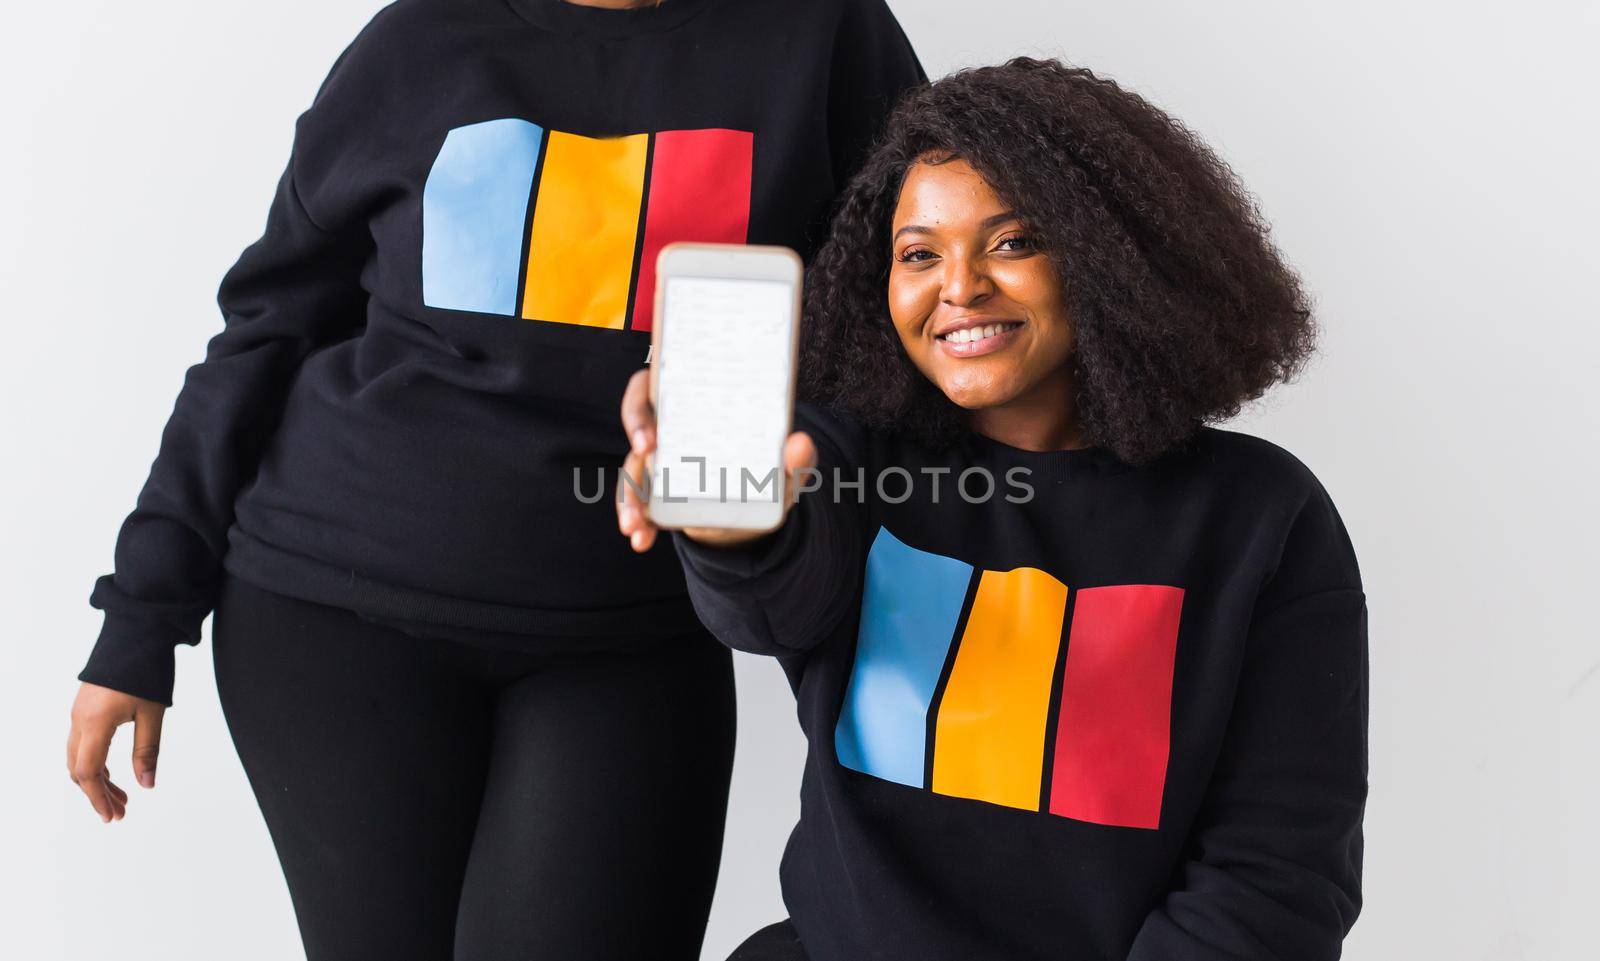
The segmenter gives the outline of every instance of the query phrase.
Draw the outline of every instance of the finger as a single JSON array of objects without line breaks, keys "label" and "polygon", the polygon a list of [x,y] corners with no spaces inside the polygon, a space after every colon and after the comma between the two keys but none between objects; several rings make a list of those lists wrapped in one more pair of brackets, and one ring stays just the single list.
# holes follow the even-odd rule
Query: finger
[{"label": "finger", "polygon": [[144,788],[149,789],[154,787],[164,711],[160,705],[143,704],[135,711],[134,724],[134,740],[132,754],[132,766],[136,781]]},{"label": "finger", "polygon": [[621,417],[624,429],[630,441],[630,449],[637,454],[645,454],[653,447],[655,436],[655,414],[649,396],[649,369],[641,369],[631,377],[623,395],[621,407]]},{"label": "finger", "polygon": [[128,799],[128,795],[126,791],[112,781],[110,777],[109,770],[102,771],[102,777],[106,783],[110,794],[113,799],[119,803],[125,805]]},{"label": "finger", "polygon": [[783,462],[787,472],[784,509],[785,515],[797,503],[800,491],[800,478],[796,476],[799,471],[815,469],[818,461],[818,454],[814,441],[806,432],[793,432],[786,441],[783,450]]},{"label": "finger", "polygon": [[91,776],[77,779],[78,786],[103,822],[108,823],[113,820],[115,813],[108,786],[105,780],[96,774]]},{"label": "finger", "polygon": [[127,796],[126,792],[112,781],[108,769],[102,771],[100,776],[107,792],[107,798],[112,810],[112,820],[120,820],[125,817]]},{"label": "finger", "polygon": [[646,456],[638,451],[628,453],[624,461],[617,501],[619,531],[629,539],[631,548],[637,552],[649,549],[643,546],[652,536],[646,532],[654,527],[646,511],[644,486],[648,468]]},{"label": "finger", "polygon": [[624,474],[631,482],[623,482],[624,490],[619,498],[619,530],[629,538],[631,548],[638,553],[649,550],[655,539],[656,526],[649,518],[643,498],[644,482],[647,472],[646,456],[636,453],[630,453],[624,463]]},{"label": "finger", "polygon": [[647,474],[648,466],[645,455],[631,453],[624,458],[616,503],[619,529],[624,536],[631,536],[642,525],[651,523],[646,511],[644,480]]},{"label": "finger", "polygon": [[785,469],[790,472],[816,466],[818,457],[816,445],[812,438],[806,432],[798,431],[790,434],[783,447],[783,460]]},{"label": "finger", "polygon": [[116,725],[104,721],[85,726],[81,733],[71,768],[74,780],[87,797],[92,806],[105,822],[112,820],[113,812],[108,786],[101,773],[105,768],[110,745]]}]

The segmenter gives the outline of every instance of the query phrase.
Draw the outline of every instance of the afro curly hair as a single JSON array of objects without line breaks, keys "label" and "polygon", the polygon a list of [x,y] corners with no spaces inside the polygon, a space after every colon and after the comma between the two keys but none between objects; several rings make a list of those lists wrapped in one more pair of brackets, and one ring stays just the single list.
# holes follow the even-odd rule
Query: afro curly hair
[{"label": "afro curly hair", "polygon": [[1050,60],[1017,58],[1000,65],[963,70],[906,93],[839,200],[830,233],[808,272],[800,394],[812,403],[853,416],[870,428],[906,433],[934,447],[948,447],[969,434],[966,415],[912,365],[889,318],[890,226],[907,170],[915,163],[964,159],[1016,211],[1035,248],[1047,254],[1061,282],[1076,344],[1072,360],[1078,421],[1087,439],[1127,463],[1146,463],[1187,440],[1201,424],[1230,417],[1272,385],[1296,375],[1313,351],[1316,331],[1307,294],[1268,237],[1268,226],[1239,179],[1196,134],[1152,104],[1091,71]]}]

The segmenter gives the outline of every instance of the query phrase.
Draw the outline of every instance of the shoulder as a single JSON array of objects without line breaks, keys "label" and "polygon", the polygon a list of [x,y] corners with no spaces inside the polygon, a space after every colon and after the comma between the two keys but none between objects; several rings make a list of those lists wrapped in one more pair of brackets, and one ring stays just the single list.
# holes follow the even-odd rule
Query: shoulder
[{"label": "shoulder", "polygon": [[865,20],[894,19],[886,0],[827,0],[819,5],[830,12],[834,17],[842,22],[848,22]]},{"label": "shoulder", "polygon": [[796,3],[792,0],[712,0],[724,9],[745,7],[758,8],[770,14],[782,13],[785,18],[804,17],[839,23],[864,18],[892,15],[885,0],[808,0],[804,3]]},{"label": "shoulder", "polygon": [[401,104],[414,101],[418,91],[438,84],[441,79],[432,67],[482,55],[485,39],[524,24],[503,0],[395,0],[377,10],[351,40],[332,66],[319,97],[385,97]]},{"label": "shoulder", "polygon": [[1361,580],[1354,547],[1343,518],[1323,483],[1300,458],[1266,439],[1238,432],[1206,427],[1195,438],[1188,456],[1196,468],[1210,475],[1212,483],[1251,515],[1270,521],[1259,532],[1270,558],[1270,576],[1262,597],[1274,595],[1282,599],[1334,590],[1361,590]]},{"label": "shoulder", "polygon": [[1179,458],[1198,468],[1234,483],[1245,485],[1246,490],[1256,494],[1289,500],[1302,499],[1322,490],[1322,485],[1310,468],[1297,456],[1278,444],[1260,437],[1240,432],[1208,427],[1198,431],[1186,449],[1179,453]]},{"label": "shoulder", "polygon": [[327,71],[310,105],[300,119],[300,126],[312,128],[301,133],[315,138],[321,126],[343,128],[354,120],[382,109],[395,80],[416,47],[414,37],[423,31],[417,25],[417,10],[426,5],[419,0],[399,0],[380,9],[343,48]]},{"label": "shoulder", "polygon": [[484,0],[394,0],[377,10],[358,36],[358,40],[365,39],[375,42],[385,42],[421,28],[434,27],[447,22],[469,21],[478,17],[491,6]]},{"label": "shoulder", "polygon": [[885,0],[808,0],[798,3],[793,0],[720,0],[721,11],[742,13],[768,25],[775,21],[784,23],[786,33],[833,43],[841,54],[859,51],[863,54],[874,51],[891,42],[903,45],[906,41],[903,29]]},{"label": "shoulder", "polygon": [[[858,46],[874,55],[898,52],[911,53],[909,42],[903,28],[885,0],[833,0],[832,21],[844,41],[851,46]],[[922,75],[921,67],[917,66],[917,74]]]},{"label": "shoulder", "polygon": [[780,22],[785,25],[784,33],[801,38],[810,37],[829,40],[842,36],[846,38],[876,31],[884,24],[898,24],[885,0],[806,0],[800,3],[793,0],[711,0],[715,8],[709,12],[724,17],[742,17],[770,28],[771,23]]},{"label": "shoulder", "polygon": [[837,16],[845,22],[865,20],[877,21],[882,20],[894,21],[894,16],[885,0],[831,0],[827,5],[837,11]]},{"label": "shoulder", "polygon": [[379,10],[336,57],[312,100],[296,122],[297,169],[304,185],[325,179],[336,165],[377,162],[395,139],[402,138],[416,126],[418,111],[438,85],[442,63],[453,55],[446,26],[480,14],[481,0],[468,0],[458,7],[443,0],[398,0]]},{"label": "shoulder", "polygon": [[458,8],[441,0],[396,0],[377,11],[348,44],[330,70],[324,93],[337,84],[357,83],[363,75],[378,72],[386,75],[405,69],[407,61],[415,58],[428,47],[427,38],[443,24],[477,5],[471,1]]}]

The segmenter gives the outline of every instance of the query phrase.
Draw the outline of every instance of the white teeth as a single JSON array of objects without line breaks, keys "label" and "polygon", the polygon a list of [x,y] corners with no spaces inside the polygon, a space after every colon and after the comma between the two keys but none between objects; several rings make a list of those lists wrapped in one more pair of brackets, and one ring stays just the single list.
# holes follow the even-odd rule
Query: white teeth
[{"label": "white teeth", "polygon": [[944,335],[944,339],[951,343],[960,344],[974,343],[994,336],[1008,329],[1010,325],[1002,323],[997,323],[982,326],[960,329]]}]

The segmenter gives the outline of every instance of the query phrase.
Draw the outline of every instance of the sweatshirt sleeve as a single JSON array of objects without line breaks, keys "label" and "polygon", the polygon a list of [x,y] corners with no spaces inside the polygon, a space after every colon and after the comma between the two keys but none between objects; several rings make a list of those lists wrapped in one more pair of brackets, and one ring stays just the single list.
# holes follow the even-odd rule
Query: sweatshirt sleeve
[{"label": "sweatshirt sleeve", "polygon": [[1262,593],[1253,617],[1229,729],[1190,842],[1191,859],[1179,868],[1175,887],[1143,923],[1129,961],[1260,961],[1289,958],[1305,961],[1335,960],[1361,906],[1362,820],[1367,790],[1368,651],[1366,604],[1350,543],[1332,505],[1319,488],[1291,527],[1278,568]]},{"label": "sweatshirt sleeve", "polygon": [[807,652],[825,639],[855,604],[862,573],[863,507],[855,500],[832,497],[834,469],[853,474],[856,463],[850,431],[807,417],[803,409],[797,413],[797,428],[809,432],[818,447],[820,488],[802,493],[780,530],[739,549],[701,546],[675,531],[674,543],[683,565],[690,597],[702,622],[718,639],[733,649],[759,654],[789,656]]},{"label": "sweatshirt sleeve", "polygon": [[147,479],[116,539],[113,572],[97,578],[89,601],[105,613],[101,631],[79,679],[170,705],[176,643],[198,644],[201,624],[212,608],[236,495],[252,476],[296,371],[312,350],[355,333],[364,322],[366,295],[359,278],[371,248],[370,234],[351,218],[313,218],[301,190],[330,179],[319,165],[308,170],[306,141],[328,138],[327,99],[347,61],[350,49],[335,65],[310,108],[296,121],[294,145],[270,206],[263,235],[243,253],[221,281],[218,297],[224,325],[208,342],[203,360],[187,370]]},{"label": "sweatshirt sleeve", "polygon": [[844,186],[886,121],[888,113],[907,89],[927,83],[927,77],[902,28],[883,0],[845,0],[842,19],[835,37],[828,96],[830,147],[836,184]]}]

